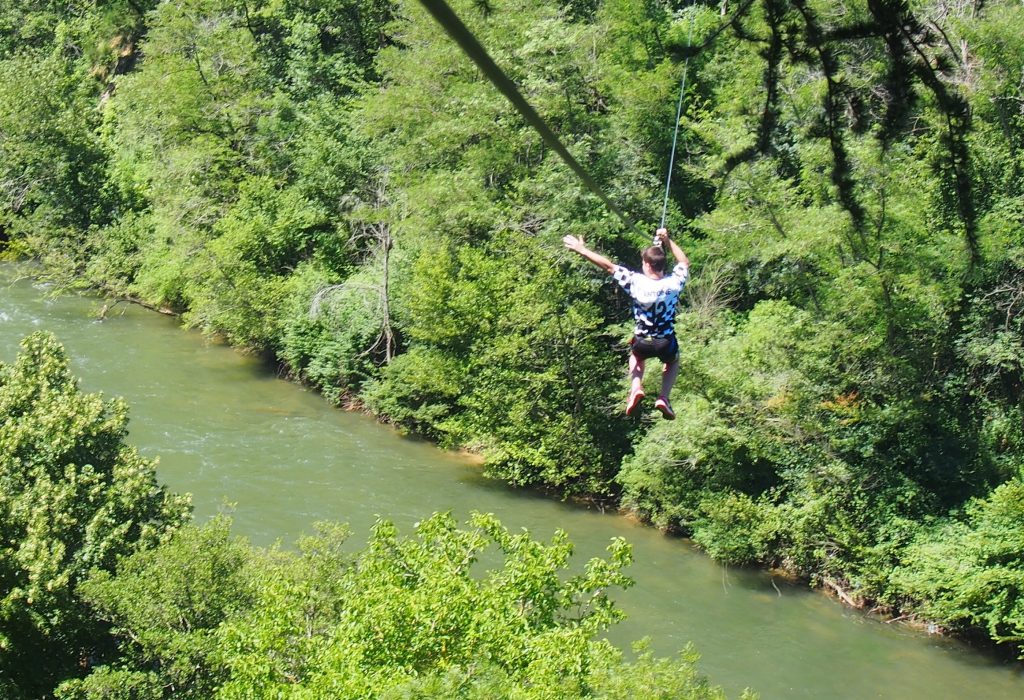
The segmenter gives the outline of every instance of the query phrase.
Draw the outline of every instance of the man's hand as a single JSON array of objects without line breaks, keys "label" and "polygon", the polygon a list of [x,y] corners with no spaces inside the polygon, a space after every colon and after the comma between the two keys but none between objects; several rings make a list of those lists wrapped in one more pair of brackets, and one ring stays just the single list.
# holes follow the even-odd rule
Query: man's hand
[{"label": "man's hand", "polygon": [[565,235],[562,240],[566,248],[576,252],[599,267],[610,273],[613,271],[614,267],[613,263],[603,256],[587,248],[583,238],[570,235]]},{"label": "man's hand", "polygon": [[562,238],[565,247],[576,252],[581,252],[586,246],[582,237],[578,238],[572,235],[567,235]]},{"label": "man's hand", "polygon": [[683,251],[675,242],[670,239],[667,229],[663,228],[659,228],[656,232],[656,242],[664,248],[668,248],[671,251],[677,262],[689,267],[689,260]]}]

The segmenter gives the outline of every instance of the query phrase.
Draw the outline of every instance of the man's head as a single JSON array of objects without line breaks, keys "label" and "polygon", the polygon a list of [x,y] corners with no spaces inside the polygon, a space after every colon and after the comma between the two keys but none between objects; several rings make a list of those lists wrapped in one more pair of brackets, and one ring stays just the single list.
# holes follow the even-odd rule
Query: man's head
[{"label": "man's head", "polygon": [[[643,251],[642,258],[645,268],[649,266],[650,271],[659,276],[665,275],[666,257],[664,249],[660,246],[650,246]],[[647,272],[646,268],[643,272]]]}]

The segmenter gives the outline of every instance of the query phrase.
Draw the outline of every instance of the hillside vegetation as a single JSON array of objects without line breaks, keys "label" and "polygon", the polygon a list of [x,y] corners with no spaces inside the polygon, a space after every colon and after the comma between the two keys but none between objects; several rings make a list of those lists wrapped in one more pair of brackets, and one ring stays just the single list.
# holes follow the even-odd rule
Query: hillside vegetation
[{"label": "hillside vegetation", "polygon": [[[416,2],[409,0],[73,0],[0,1],[0,237],[7,255],[39,257],[59,279],[179,312],[186,323],[272,358],[336,403],[362,405],[406,430],[483,454],[489,474],[513,483],[623,506],[661,528],[690,535],[720,561],[781,566],[856,601],[916,614],[1020,652],[1024,620],[1024,9],[1018,0],[753,0],[688,3],[645,0],[458,0],[452,6],[616,204],[640,223],[628,229],[587,190]],[[678,320],[683,365],[674,398],[676,422],[623,416],[629,309],[623,294],[559,243],[567,233],[632,266],[659,220],[680,80],[688,58],[688,80],[667,224],[694,263],[686,308]]]}]

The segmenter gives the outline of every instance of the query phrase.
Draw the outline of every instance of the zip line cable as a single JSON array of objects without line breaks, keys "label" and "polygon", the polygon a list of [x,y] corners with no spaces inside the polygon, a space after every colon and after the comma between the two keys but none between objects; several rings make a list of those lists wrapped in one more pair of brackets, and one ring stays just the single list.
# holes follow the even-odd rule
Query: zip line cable
[{"label": "zip line cable", "polygon": [[[554,150],[587,187],[615,214],[630,228],[635,228],[635,223],[618,208],[605,194],[598,184],[570,153],[543,119],[524,98],[514,83],[493,60],[475,37],[444,0],[419,0],[425,8],[493,84],[534,128],[549,147]],[[660,229],[664,228],[682,110],[691,51],[687,50],[677,108],[670,160],[667,173]],[[691,48],[695,15],[692,4],[687,43],[687,49]]]},{"label": "zip line cable", "polygon": [[604,193],[600,187],[564,146],[555,134],[522,95],[514,83],[493,61],[479,42],[447,4],[444,0],[420,0],[420,2],[435,19],[495,86],[533,127],[549,147],[555,151],[592,192],[598,196],[605,205],[625,223],[628,228],[633,228],[636,224],[620,210]]},{"label": "zip line cable", "polygon": [[[671,181],[676,153],[677,142],[688,73],[690,58],[689,50],[685,59],[678,102],[669,164],[667,172],[662,213],[659,228],[664,228],[666,220]],[[695,13],[691,4],[690,20],[687,39],[688,50],[692,44],[692,36]]]}]

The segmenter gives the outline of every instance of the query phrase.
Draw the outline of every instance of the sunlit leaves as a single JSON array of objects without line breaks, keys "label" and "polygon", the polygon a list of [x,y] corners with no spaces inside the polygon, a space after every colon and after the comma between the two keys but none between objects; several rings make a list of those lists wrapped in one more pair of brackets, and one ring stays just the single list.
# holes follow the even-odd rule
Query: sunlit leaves
[{"label": "sunlit leaves", "polygon": [[560,530],[546,542],[506,529],[493,515],[475,514],[460,527],[449,514],[436,514],[416,525],[415,533],[403,536],[390,521],[378,521],[365,547],[355,552],[345,545],[349,534],[345,527],[321,523],[318,534],[301,539],[298,552],[253,550],[229,539],[224,521],[182,531],[164,546],[127,558],[116,576],[98,575],[83,588],[122,642],[118,662],[100,666],[84,679],[64,684],[58,695],[64,699],[104,697],[122,683],[142,690],[158,679],[173,697],[247,698],[256,696],[397,698],[402,697],[532,698],[631,697],[638,689],[633,673],[647,680],[643,691],[667,698],[719,698],[723,695],[693,670],[697,656],[689,651],[678,660],[655,659],[648,653],[632,664],[599,636],[622,617],[609,592],[632,585],[623,570],[631,561],[631,547],[619,538],[609,544],[606,557],[595,557],[581,567],[570,566],[573,546]]},{"label": "sunlit leaves", "polygon": [[75,588],[91,569],[111,570],[118,558],[158,542],[189,515],[187,499],[165,493],[156,481],[154,465],[125,444],[128,408],[122,402],[80,392],[69,370],[67,355],[52,336],[41,333],[27,337],[17,360],[11,365],[0,365],[0,529],[0,579],[3,583],[0,607],[3,653],[0,668],[27,695],[39,695],[77,663],[77,655],[94,642],[97,626]]},{"label": "sunlit leaves", "polygon": [[893,577],[905,593],[922,602],[924,614],[958,626],[984,628],[995,642],[1015,644],[1018,651],[1024,638],[1024,542],[1020,525],[1024,517],[1024,484],[1017,478],[998,487],[984,499],[978,499],[968,504],[962,517],[926,530],[917,537],[904,556],[904,566],[894,572]]}]

